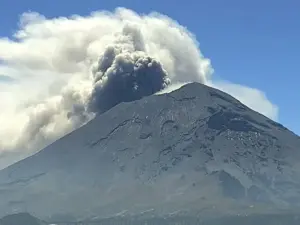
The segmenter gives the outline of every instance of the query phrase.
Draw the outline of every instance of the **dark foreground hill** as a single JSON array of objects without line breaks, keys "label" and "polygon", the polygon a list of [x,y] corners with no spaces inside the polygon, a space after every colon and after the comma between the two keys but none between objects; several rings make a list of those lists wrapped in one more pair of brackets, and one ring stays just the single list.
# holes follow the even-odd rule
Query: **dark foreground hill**
[{"label": "dark foreground hill", "polygon": [[0,220],[0,225],[46,225],[46,223],[34,217],[27,213],[21,213],[17,214],[14,214],[6,216],[1,219]]},{"label": "dark foreground hill", "polygon": [[107,225],[123,225],[127,224],[134,225],[139,225],[143,224],[152,225],[209,225],[298,225],[300,222],[300,216],[295,214],[271,214],[259,215],[256,214],[248,216],[227,216],[220,218],[215,218],[205,219],[193,217],[180,217],[158,218],[139,219],[125,218],[115,218],[105,219],[97,221],[87,221],[82,223],[87,225],[91,224],[98,225],[102,224]]},{"label": "dark foreground hill", "polygon": [[33,213],[43,219],[54,220],[62,217],[71,220],[125,216],[138,216],[145,218],[168,216],[191,216],[210,217],[226,215],[251,215],[284,212],[299,212],[300,200],[300,138],[281,125],[251,110],[232,97],[222,92],[200,84],[191,83],[169,94],[147,97],[135,102],[123,103],[100,115],[86,125],[52,144],[38,153],[1,171],[0,176],[0,215],[5,215],[16,211]]},{"label": "dark foreground hill", "polygon": [[[213,225],[277,225],[298,225],[300,221],[300,216],[293,214],[279,214],[275,215],[269,214],[264,215],[238,216],[227,216],[220,218],[205,219],[194,217],[179,217],[157,218],[150,218],[144,219],[128,217],[117,217],[98,220],[90,220],[74,222],[62,221],[54,224],[57,225],[129,225],[140,225],[144,224],[151,225]],[[0,220],[0,225],[49,225],[53,223],[46,223],[26,213],[20,213],[6,216]]]}]

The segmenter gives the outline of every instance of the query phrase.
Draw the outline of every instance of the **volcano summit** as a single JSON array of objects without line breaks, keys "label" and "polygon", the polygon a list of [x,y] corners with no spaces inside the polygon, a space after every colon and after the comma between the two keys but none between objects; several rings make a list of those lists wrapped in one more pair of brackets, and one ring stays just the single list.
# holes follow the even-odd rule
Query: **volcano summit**
[{"label": "volcano summit", "polygon": [[194,216],[227,215],[265,213],[271,213],[284,210],[296,212],[300,204],[300,138],[281,125],[250,109],[229,95],[199,83],[190,83],[171,93],[151,96],[132,102],[122,103],[97,116],[87,124],[55,142],[36,154],[5,169],[0,172],[0,211],[2,216],[15,212],[29,212],[42,219],[57,218],[65,215],[75,219],[90,218],[103,218],[121,216]]}]

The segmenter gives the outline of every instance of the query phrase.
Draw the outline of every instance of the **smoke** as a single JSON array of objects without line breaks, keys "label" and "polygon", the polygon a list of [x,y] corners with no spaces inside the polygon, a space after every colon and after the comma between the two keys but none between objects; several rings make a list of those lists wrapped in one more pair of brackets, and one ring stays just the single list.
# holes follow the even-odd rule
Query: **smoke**
[{"label": "smoke", "polygon": [[[25,13],[21,16],[18,30],[12,38],[0,38],[0,45],[0,112],[0,152],[14,151],[27,152],[36,151],[67,133],[83,125],[94,117],[98,113],[104,112],[119,103],[135,100],[155,93],[168,90],[175,85],[194,81],[209,84],[213,71],[210,61],[202,55],[195,37],[185,28],[170,18],[157,13],[152,13],[148,15],[139,15],[132,11],[123,8],[119,8],[112,12],[95,12],[86,17],[76,15],[69,17],[62,17],[49,19],[37,13]],[[275,107],[270,103],[270,112]],[[262,103],[269,100],[261,99]]]},{"label": "smoke", "polygon": [[95,81],[91,97],[90,106],[91,111],[96,112],[104,112],[121,102],[127,102],[140,99],[145,96],[151,95],[165,88],[170,82],[167,72],[163,68],[161,64],[156,60],[147,55],[144,51],[145,47],[142,42],[142,38],[140,34],[136,35],[138,31],[133,29],[131,29],[129,33],[128,27],[125,27],[122,38],[129,34],[129,38],[135,37],[134,38],[136,42],[130,40],[132,49],[123,49],[116,44],[106,49],[97,66],[95,69],[94,76]]}]

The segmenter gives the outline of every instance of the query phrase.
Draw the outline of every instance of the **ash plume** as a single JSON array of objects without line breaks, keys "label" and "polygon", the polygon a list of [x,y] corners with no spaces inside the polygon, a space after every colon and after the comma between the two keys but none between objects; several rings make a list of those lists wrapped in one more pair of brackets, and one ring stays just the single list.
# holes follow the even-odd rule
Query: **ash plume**
[{"label": "ash plume", "polygon": [[[178,87],[183,83],[198,82],[214,86],[212,80],[213,69],[209,60],[202,55],[194,35],[185,28],[172,19],[158,13],[153,13],[146,15],[140,15],[128,9],[119,8],[112,12],[100,11],[92,13],[86,17],[75,15],[69,17],[47,18],[35,12],[25,13],[20,17],[20,26],[14,36],[0,38],[0,73],[8,82],[0,82],[0,152],[23,152],[32,153],[44,147],[58,138],[90,121],[96,114],[104,112],[121,102],[126,102],[136,100],[146,96],[171,90]],[[247,88],[248,92],[243,95],[242,102],[246,104],[251,99],[251,106],[258,111],[264,105],[263,113],[268,116],[276,118],[277,114],[277,107],[270,102],[259,90]],[[236,92],[235,87],[226,85],[226,90],[235,94],[237,98],[241,94]],[[253,92],[258,96],[254,105],[252,100]],[[218,88],[222,89],[222,85],[218,84]]]},{"label": "ash plume", "polygon": [[94,79],[94,85],[89,102],[90,110],[97,113],[105,112],[121,102],[128,102],[140,99],[143,97],[154,94],[164,89],[170,82],[167,71],[163,67],[160,62],[146,54],[143,38],[138,29],[133,27],[125,26],[122,33],[114,45],[107,47],[104,52],[93,71]]}]

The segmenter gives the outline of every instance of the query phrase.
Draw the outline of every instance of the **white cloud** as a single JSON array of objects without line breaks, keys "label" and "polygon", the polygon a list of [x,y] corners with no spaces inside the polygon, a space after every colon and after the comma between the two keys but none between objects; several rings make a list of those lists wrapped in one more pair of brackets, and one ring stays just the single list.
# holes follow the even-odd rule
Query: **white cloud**
[{"label": "white cloud", "polygon": [[279,108],[275,104],[271,103],[269,99],[266,97],[265,93],[260,90],[253,88],[231,83],[229,82],[221,81],[219,82],[214,82],[209,85],[213,87],[223,91],[233,96],[241,102],[246,105],[250,108],[276,121],[278,120]]},{"label": "white cloud", "polygon": [[[134,99],[150,94],[149,89],[142,79],[150,79],[154,89],[158,91],[170,83],[174,85],[193,81],[210,84],[213,71],[210,61],[202,55],[195,37],[185,28],[181,26],[175,21],[163,15],[156,13],[145,15],[139,15],[132,11],[120,7],[114,12],[94,12],[89,16],[83,17],[78,15],[49,19],[37,13],[24,13],[20,19],[20,27],[13,39],[5,37],[0,39],[0,74],[12,78],[14,82],[0,82],[0,101],[1,105],[0,118],[0,151],[21,151],[30,152],[38,150],[61,136],[81,126],[91,119],[99,111],[105,110],[120,101]],[[230,93],[252,108],[272,118],[277,118],[277,108],[260,91],[234,84],[216,84],[217,87]],[[112,86],[117,85],[119,79],[127,80],[130,95],[124,95],[124,86],[120,95],[114,92]],[[160,71],[159,75],[142,77],[140,71],[150,70]]]}]

